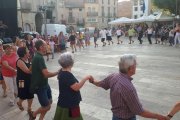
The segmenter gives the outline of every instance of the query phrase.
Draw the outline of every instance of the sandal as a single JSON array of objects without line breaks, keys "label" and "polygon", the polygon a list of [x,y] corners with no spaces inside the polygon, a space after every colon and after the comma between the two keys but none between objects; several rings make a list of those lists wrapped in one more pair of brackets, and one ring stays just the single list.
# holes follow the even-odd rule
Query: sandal
[{"label": "sandal", "polygon": [[17,102],[18,109],[19,108],[22,112],[24,110],[23,106],[18,103],[20,102]]},{"label": "sandal", "polygon": [[32,110],[29,114],[29,120],[35,120],[37,118],[33,116],[33,112]]},{"label": "sandal", "polygon": [[30,116],[32,112],[31,108],[30,110],[29,108],[27,111],[29,115]]}]

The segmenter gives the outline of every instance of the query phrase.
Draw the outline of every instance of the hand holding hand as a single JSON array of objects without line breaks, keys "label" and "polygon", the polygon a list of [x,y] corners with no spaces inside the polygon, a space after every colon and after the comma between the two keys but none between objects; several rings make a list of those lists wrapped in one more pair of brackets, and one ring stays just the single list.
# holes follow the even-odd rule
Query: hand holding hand
[{"label": "hand holding hand", "polygon": [[87,75],[84,79],[86,80],[90,80],[91,79],[91,75]]},{"label": "hand holding hand", "polygon": [[91,78],[89,80],[90,83],[94,83],[94,79],[92,75]]},{"label": "hand holding hand", "polygon": [[166,116],[160,115],[159,114],[158,120],[168,120]]},{"label": "hand holding hand", "polygon": [[166,115],[166,120],[170,120],[171,118],[167,116]]}]

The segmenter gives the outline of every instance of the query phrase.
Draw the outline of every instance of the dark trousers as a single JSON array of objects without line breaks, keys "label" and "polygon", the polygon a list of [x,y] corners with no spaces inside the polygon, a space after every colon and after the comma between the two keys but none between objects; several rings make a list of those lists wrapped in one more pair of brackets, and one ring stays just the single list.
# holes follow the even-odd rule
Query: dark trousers
[{"label": "dark trousers", "polygon": [[149,44],[152,44],[151,38],[152,34],[148,34],[147,38],[148,37]]},{"label": "dark trousers", "polygon": [[138,41],[139,39],[140,44],[142,44],[142,36],[138,36]]}]

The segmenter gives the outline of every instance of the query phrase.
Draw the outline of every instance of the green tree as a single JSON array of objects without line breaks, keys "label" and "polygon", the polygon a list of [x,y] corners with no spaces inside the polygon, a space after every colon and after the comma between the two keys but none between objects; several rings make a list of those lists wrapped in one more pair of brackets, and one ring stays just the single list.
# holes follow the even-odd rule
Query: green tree
[{"label": "green tree", "polygon": [[154,5],[161,9],[167,10],[174,14],[179,15],[180,15],[180,0],[153,0]]}]

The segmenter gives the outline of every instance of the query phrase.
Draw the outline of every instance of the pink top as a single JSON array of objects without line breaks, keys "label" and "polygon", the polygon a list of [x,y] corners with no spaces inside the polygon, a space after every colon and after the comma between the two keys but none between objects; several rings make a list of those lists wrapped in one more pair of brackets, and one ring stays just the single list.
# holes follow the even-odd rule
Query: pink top
[{"label": "pink top", "polygon": [[[5,53],[2,57],[1,61],[4,62],[2,61],[7,61],[9,65],[10,66],[14,68],[15,70],[16,68],[17,55],[14,51],[11,55],[6,55]],[[2,75],[6,77],[12,77],[16,75],[17,74],[13,71],[12,71],[4,66],[2,64]]]}]

